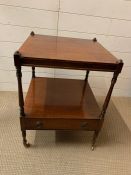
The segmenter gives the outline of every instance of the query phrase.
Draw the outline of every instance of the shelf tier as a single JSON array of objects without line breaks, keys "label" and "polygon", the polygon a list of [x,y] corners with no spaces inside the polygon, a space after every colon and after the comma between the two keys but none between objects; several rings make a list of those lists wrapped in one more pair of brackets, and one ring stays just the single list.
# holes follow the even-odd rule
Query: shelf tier
[{"label": "shelf tier", "polygon": [[25,104],[24,106],[26,117],[24,118],[28,118],[48,119],[71,119],[75,120],[80,119],[99,119],[100,111],[94,96],[90,87],[88,83],[83,80],[57,79],[59,78],[33,78],[31,81],[29,89],[25,100]]}]

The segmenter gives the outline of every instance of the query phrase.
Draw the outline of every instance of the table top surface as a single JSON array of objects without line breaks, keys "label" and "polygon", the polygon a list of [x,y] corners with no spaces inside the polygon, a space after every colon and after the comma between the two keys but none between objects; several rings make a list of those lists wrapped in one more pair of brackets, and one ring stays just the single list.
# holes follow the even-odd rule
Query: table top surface
[{"label": "table top surface", "polygon": [[56,60],[59,61],[59,60],[77,62],[82,62],[89,63],[87,62],[96,63],[116,64],[118,59],[114,56],[99,43],[92,40],[84,39],[79,39],[63,37],[54,36],[40,35],[36,34],[34,35],[30,35],[18,51],[20,52],[23,58],[28,58],[34,59],[32,58]]}]

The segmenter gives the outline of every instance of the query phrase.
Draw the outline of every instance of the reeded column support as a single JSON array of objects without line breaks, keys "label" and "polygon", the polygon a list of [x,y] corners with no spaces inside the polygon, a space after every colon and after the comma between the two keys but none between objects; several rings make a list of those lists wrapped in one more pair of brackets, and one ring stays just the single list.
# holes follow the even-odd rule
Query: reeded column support
[{"label": "reeded column support", "polygon": [[100,113],[100,118],[104,118],[107,108],[108,107],[112,92],[115,84],[117,80],[117,78],[119,73],[115,72],[111,81],[111,84],[108,92],[104,103],[103,105],[101,115]]},{"label": "reeded column support", "polygon": [[88,78],[89,74],[89,70],[87,70],[86,73],[84,84],[83,86],[81,99],[80,104],[82,105],[84,99],[83,99],[85,92]]},{"label": "reeded column support", "polygon": [[92,143],[92,151],[93,151],[95,146],[96,140],[98,136],[102,126],[104,120],[104,116],[105,116],[108,105],[110,100],[113,89],[115,84],[117,80],[117,78],[119,74],[118,72],[114,72],[113,78],[112,78],[110,87],[105,100],[102,108],[101,115],[100,113],[101,124],[99,128],[99,130],[95,130],[94,133]]},{"label": "reeded column support", "polygon": [[100,117],[101,119],[104,118],[104,117],[106,113],[107,108],[109,104],[110,99],[112,94],[113,89],[118,77],[118,76],[122,69],[123,65],[123,64],[122,60],[120,60],[116,63],[118,63],[117,68],[113,75],[113,78],[112,78],[110,87],[105,100],[102,108],[102,113],[101,111]]},{"label": "reeded column support", "polygon": [[[25,117],[24,106],[24,99],[23,94],[22,83],[22,79],[21,64],[21,58],[22,58],[21,54],[17,51],[16,53],[15,51],[14,58],[16,69],[16,74],[18,82],[18,97],[19,101],[20,113],[21,118]],[[27,143],[26,136],[26,130],[22,130],[23,143],[25,147],[29,147],[30,145],[31,144]]]},{"label": "reeded column support", "polygon": [[16,71],[18,83],[18,92],[19,100],[20,114],[21,116],[25,116],[24,109],[24,100],[23,95],[22,84],[21,79],[22,75],[21,71],[21,67],[16,67]]},{"label": "reeded column support", "polygon": [[[35,66],[32,66],[32,78],[35,78]],[[33,30],[30,34],[30,36],[34,37],[35,35],[34,31]]]},{"label": "reeded column support", "polygon": [[18,92],[19,102],[20,112],[20,116],[25,116],[24,109],[24,101],[23,94],[22,83],[22,79],[21,64],[20,63],[21,55],[17,50],[14,55],[14,59],[16,68],[16,74],[18,82]]},{"label": "reeded column support", "polygon": [[115,73],[114,71],[113,77],[111,81],[111,84],[106,97],[104,102],[100,116],[100,118],[99,129],[94,131],[94,134],[92,142],[92,150],[94,150],[94,145],[95,147],[96,140],[102,127],[104,120],[105,115],[107,110],[107,108],[109,104],[113,89],[118,77],[118,76],[122,69],[123,65],[122,59],[121,61],[120,59],[117,63],[117,67]]},{"label": "reeded column support", "polygon": [[95,130],[94,133],[92,143],[92,151],[93,151],[95,146],[96,140],[98,136],[102,126],[106,112],[107,108],[108,107],[112,92],[115,84],[117,80],[117,78],[119,74],[119,72],[114,72],[113,77],[111,81],[111,84],[105,100],[103,105],[102,110],[100,115],[101,123],[99,127],[99,130]]}]

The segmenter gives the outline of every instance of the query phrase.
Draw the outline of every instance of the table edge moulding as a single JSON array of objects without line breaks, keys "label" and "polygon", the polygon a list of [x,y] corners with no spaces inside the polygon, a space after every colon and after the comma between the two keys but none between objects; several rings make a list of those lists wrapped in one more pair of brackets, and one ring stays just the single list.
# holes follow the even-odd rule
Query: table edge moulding
[{"label": "table edge moulding", "polygon": [[[17,78],[18,82],[18,93],[20,112],[20,122],[24,146],[29,148],[30,144],[27,142],[26,135],[26,130],[81,130],[94,131],[94,134],[92,142],[92,151],[94,148],[95,143],[98,135],[102,127],[107,109],[111,96],[114,86],[117,80],[118,76],[122,69],[123,65],[123,61],[119,60],[115,57],[99,43],[98,43],[96,37],[92,40],[63,37],[56,36],[38,35],[33,32],[32,31],[30,35],[24,43],[14,54],[14,62],[16,69]],[[88,82],[89,71],[96,71],[113,72],[113,77],[107,94],[103,105],[101,110],[96,101],[93,93]],[[86,71],[86,75],[84,80],[80,80],[68,79],[57,78],[37,77],[35,74],[35,67],[61,68],[67,69],[84,70]],[[22,72],[21,70],[22,66],[28,66],[32,68],[32,77],[31,81],[25,100],[23,96],[22,81]]]}]

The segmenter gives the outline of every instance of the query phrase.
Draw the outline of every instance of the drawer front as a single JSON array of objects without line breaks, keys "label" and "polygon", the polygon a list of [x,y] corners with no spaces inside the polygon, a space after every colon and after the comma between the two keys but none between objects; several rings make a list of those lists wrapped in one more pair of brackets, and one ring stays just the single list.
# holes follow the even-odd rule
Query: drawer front
[{"label": "drawer front", "polygon": [[21,118],[21,129],[26,130],[95,130],[99,128],[100,120],[83,120],[79,119],[75,120],[71,119],[43,119],[25,118]]}]

